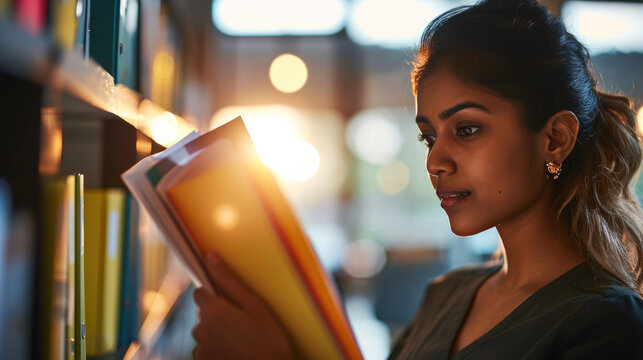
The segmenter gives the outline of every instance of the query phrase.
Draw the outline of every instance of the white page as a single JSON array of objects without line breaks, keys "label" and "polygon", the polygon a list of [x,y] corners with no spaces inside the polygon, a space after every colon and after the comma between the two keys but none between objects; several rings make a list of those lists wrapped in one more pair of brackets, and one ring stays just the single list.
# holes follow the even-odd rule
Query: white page
[{"label": "white page", "polygon": [[148,212],[165,237],[166,243],[177,256],[187,270],[196,286],[203,286],[209,290],[214,291],[204,266],[194,249],[177,222],[168,209],[162,198],[158,194],[147,177],[147,172],[163,159],[180,159],[189,156],[184,148],[185,144],[200,136],[199,132],[192,132],[173,146],[160,153],[145,158],[121,175],[124,182],[132,194]]}]

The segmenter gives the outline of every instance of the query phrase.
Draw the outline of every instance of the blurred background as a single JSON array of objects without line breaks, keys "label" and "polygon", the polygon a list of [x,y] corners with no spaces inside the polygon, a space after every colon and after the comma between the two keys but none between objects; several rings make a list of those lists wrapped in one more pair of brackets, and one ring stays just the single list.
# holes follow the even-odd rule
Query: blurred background
[{"label": "blurred background", "polygon": [[[114,181],[105,174],[121,172],[143,156],[173,144],[194,128],[204,132],[242,115],[264,163],[272,170],[306,231],[324,267],[335,280],[355,335],[366,359],[385,359],[392,341],[409,322],[419,304],[426,284],[434,277],[456,267],[489,259],[499,244],[494,229],[466,238],[454,236],[430,184],[425,170],[425,147],[416,140],[413,97],[410,86],[410,64],[422,30],[434,17],[451,8],[473,2],[457,0],[328,0],[322,1],[266,0],[72,0],[0,0],[0,78],[5,107],[37,108],[36,114],[26,115],[17,110],[3,110],[4,155],[21,158],[17,149],[28,119],[34,119],[28,140],[37,147],[26,150],[36,171],[27,172],[31,183],[24,184],[11,162],[3,160],[1,176],[8,179],[4,199],[13,199],[6,216],[6,245],[15,239],[16,214],[31,213],[32,223],[42,221],[36,201],[20,201],[46,175],[85,172],[87,187],[123,187],[117,175]],[[136,300],[141,306],[134,336],[101,355],[162,359],[190,358],[193,344],[190,333],[197,316],[185,278],[178,274],[180,287],[166,293],[172,266],[172,255],[168,253],[150,221],[140,220],[139,226],[141,282]],[[548,0],[544,2],[589,49],[600,88],[630,96],[638,112],[639,128],[643,128],[643,1],[617,2]],[[113,122],[125,124],[135,130],[131,158],[110,154],[131,138],[129,130],[107,131]],[[39,262],[41,235],[36,230],[32,247],[22,252]],[[36,265],[32,279],[37,289],[43,273]],[[643,194],[643,181],[637,181],[638,196]],[[86,129],[89,122],[99,124],[97,130]],[[93,168],[94,159],[100,159],[99,171]],[[163,316],[152,317],[159,306]],[[37,310],[30,316],[37,325]]]}]

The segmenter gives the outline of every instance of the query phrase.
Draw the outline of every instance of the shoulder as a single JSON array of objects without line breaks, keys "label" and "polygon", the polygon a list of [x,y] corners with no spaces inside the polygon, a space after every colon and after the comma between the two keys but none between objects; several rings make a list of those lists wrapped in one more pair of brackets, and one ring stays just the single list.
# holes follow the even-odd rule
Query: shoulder
[{"label": "shoulder", "polygon": [[614,277],[602,270],[583,265],[571,276],[566,279],[566,283],[555,289],[561,293],[568,293],[562,295],[558,310],[562,310],[572,318],[576,324],[600,324],[607,327],[611,326],[618,327],[622,332],[626,329],[636,332],[643,337],[643,299],[635,292],[624,285]]},{"label": "shoulder", "polygon": [[643,338],[643,300],[634,292],[624,287],[616,286],[604,287],[600,292],[577,297],[569,301],[566,306],[572,308],[577,308],[578,310],[575,315],[580,323],[590,323],[601,324],[601,327],[606,326],[613,326],[618,328],[622,331],[629,330],[636,332]]},{"label": "shoulder", "polygon": [[560,319],[562,329],[558,343],[558,352],[561,358],[590,358],[643,358],[643,300],[633,291],[621,285],[600,287],[599,291],[575,297],[563,304],[561,308],[566,308],[567,317],[563,315]]}]

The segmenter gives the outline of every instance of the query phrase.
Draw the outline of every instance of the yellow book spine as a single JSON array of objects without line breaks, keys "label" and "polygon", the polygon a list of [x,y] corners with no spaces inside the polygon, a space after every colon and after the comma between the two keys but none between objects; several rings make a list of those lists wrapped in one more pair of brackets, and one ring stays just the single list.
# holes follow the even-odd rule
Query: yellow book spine
[{"label": "yellow book spine", "polygon": [[87,354],[91,356],[105,355],[116,351],[120,292],[120,281],[122,250],[123,213],[124,209],[125,195],[121,189],[88,189],[85,194],[86,236],[87,244],[86,251],[86,280]]},{"label": "yellow book spine", "polygon": [[86,247],[85,260],[86,258],[85,277],[86,323],[87,333],[87,355],[92,356],[101,355],[101,340],[102,334],[100,326],[102,322],[101,309],[103,305],[102,282],[103,255],[101,250],[104,242],[104,233],[103,224],[105,205],[105,195],[102,190],[96,189],[87,189],[85,193],[85,235]]},{"label": "yellow book spine", "polygon": [[78,25],[78,20],[76,16],[77,1],[67,0],[55,0],[50,2],[52,9],[51,14],[53,22],[53,32],[58,43],[65,49],[72,49],[74,46]]}]

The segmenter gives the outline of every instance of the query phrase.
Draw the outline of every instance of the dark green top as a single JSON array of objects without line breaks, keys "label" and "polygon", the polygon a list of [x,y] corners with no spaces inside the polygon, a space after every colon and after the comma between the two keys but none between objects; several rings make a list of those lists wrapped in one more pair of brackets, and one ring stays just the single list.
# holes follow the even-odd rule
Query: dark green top
[{"label": "dark green top", "polygon": [[[643,301],[638,295],[604,272],[596,272],[585,262],[575,267],[535,292],[492,329],[454,355],[452,360],[475,359],[643,359]],[[501,264],[483,264],[454,271],[433,281],[428,287],[422,304],[414,319],[394,346],[389,359],[449,359],[450,349],[478,288],[484,280],[500,268]]]}]

